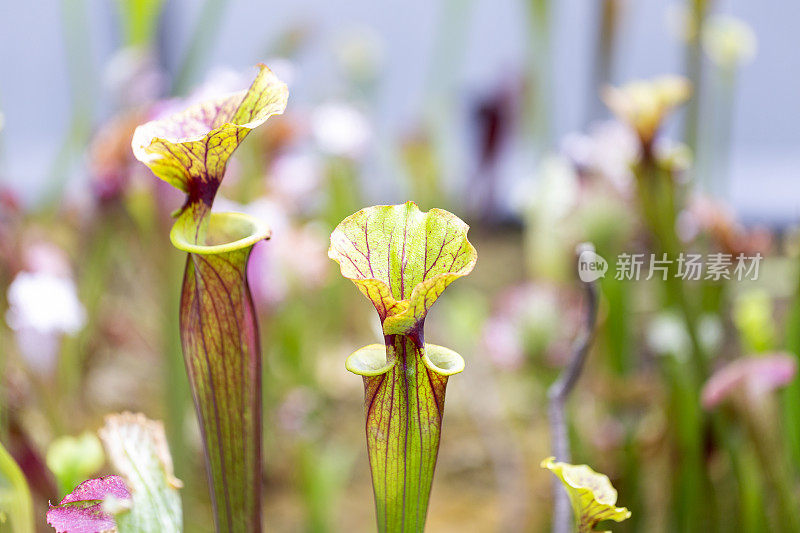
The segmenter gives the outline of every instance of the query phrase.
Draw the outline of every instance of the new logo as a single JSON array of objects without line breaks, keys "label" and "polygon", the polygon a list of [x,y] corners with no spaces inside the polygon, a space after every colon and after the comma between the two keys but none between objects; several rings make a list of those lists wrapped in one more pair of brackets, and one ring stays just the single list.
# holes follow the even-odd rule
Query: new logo
[{"label": "new logo", "polygon": [[585,250],[580,253],[578,261],[578,273],[580,280],[586,283],[595,281],[600,278],[604,277],[608,269],[608,264],[606,260],[592,250]]}]

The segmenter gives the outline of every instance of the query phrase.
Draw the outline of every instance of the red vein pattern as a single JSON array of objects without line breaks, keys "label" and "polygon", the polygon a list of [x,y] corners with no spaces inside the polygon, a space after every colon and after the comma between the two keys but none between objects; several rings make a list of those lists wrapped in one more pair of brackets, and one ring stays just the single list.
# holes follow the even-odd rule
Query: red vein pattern
[{"label": "red vein pattern", "polygon": [[105,497],[112,496],[121,500],[131,501],[131,494],[122,477],[114,475],[84,481],[69,494],[64,497],[58,505],[50,505],[46,515],[48,524],[52,526],[58,533],[93,531],[116,531],[116,524],[113,516],[102,508]]},{"label": "red vein pattern", "polygon": [[416,532],[423,531],[438,452],[447,378],[431,370],[423,364],[422,351],[410,337],[397,335],[386,339],[394,353],[396,363],[390,371],[377,376],[364,376],[367,446],[372,475],[378,530],[382,532]]},{"label": "red vein pattern", "polygon": [[466,236],[469,227],[452,213],[435,208],[424,214],[412,201],[402,205],[369,207],[349,216],[333,231],[328,255],[339,263],[342,275],[352,281],[373,304],[378,312],[384,327],[384,334],[408,334],[415,329],[448,285],[471,271],[478,255]]},{"label": "red vein pattern", "polygon": [[206,447],[206,456],[211,485],[218,531],[252,532],[261,530],[261,364],[259,338],[255,312],[246,278],[246,266],[251,247],[214,255],[189,254],[186,265],[180,312],[181,338],[187,370]]},{"label": "red vein pattern", "polygon": [[426,354],[426,346],[450,352],[424,343],[424,320],[429,310],[448,285],[471,271],[477,259],[476,251],[467,238],[468,226],[452,213],[435,208],[424,214],[412,201],[402,205],[369,207],[353,214],[340,223],[331,235],[330,257],[339,263],[342,275],[351,280],[374,305],[381,319],[386,347],[386,361],[378,347],[370,346],[353,354],[347,366],[350,370],[363,376],[365,389],[366,433],[379,532],[419,532],[424,527],[440,439],[445,394],[448,376],[463,369],[463,360],[451,351],[451,366],[439,368]]},{"label": "red vein pattern", "polygon": [[[176,247],[189,252],[185,271],[180,313],[181,337],[185,362],[203,435],[217,531],[249,533],[261,531],[261,363],[256,317],[246,279],[247,260],[254,242],[268,237],[268,230],[244,215],[219,214],[216,228],[211,227],[215,216],[210,210],[229,158],[249,132],[273,115],[284,112],[288,97],[287,87],[264,65],[260,65],[258,75],[247,90],[194,105],[182,112],[139,126],[134,133],[132,145],[135,156],[150,167],[155,175],[188,194],[171,233],[171,240]],[[220,245],[208,237],[215,232],[226,240],[234,233],[238,239]],[[249,235],[239,235],[245,225],[251,230]]]},{"label": "red vein pattern", "polygon": [[149,122],[137,128],[132,139],[132,148],[137,158],[148,165],[157,176],[188,194],[187,206],[201,202],[210,206],[224,174],[228,159],[251,130],[265,121],[274,114],[281,114],[286,106],[288,95],[287,87],[264,65],[260,65],[260,71],[253,83],[247,90],[196,104],[181,112],[159,120]]}]

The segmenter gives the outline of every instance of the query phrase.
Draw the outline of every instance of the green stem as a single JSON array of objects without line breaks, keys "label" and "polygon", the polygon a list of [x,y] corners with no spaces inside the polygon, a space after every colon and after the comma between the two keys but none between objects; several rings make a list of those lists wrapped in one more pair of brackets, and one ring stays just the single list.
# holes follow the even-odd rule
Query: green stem
[{"label": "green stem", "polygon": [[378,528],[379,532],[423,532],[439,445],[447,377],[432,371],[424,364],[421,338],[399,335],[386,336],[386,344],[390,359],[394,359],[395,365],[383,375],[364,376],[367,442],[375,497]]},{"label": "green stem", "polygon": [[607,303],[607,311],[606,323],[602,331],[608,365],[617,376],[624,376],[632,372],[634,365],[632,334],[633,328],[631,322],[631,296],[630,286],[626,281],[617,280],[612,276],[608,276],[599,280],[602,293]]},{"label": "green stem", "polygon": [[791,472],[782,461],[783,455],[780,450],[780,446],[771,429],[764,424],[764,413],[757,411],[757,405],[751,405],[747,402],[739,402],[739,406],[743,412],[742,417],[763,472],[776,500],[779,518],[777,522],[778,531],[790,533],[800,532],[800,516],[797,512],[798,506],[798,498],[794,489]]},{"label": "green stem", "polygon": [[38,392],[38,396],[41,402],[41,408],[51,430],[57,435],[61,435],[69,433],[64,421],[65,418],[62,403],[58,399],[64,397],[59,394],[58,387],[49,376],[41,376],[35,371],[31,369],[26,365],[25,369],[27,376],[34,388]]},{"label": "green stem", "polygon": [[[187,449],[184,427],[190,394],[182,356],[180,340],[174,333],[180,329],[179,319],[180,311],[179,298],[177,298],[177,288],[180,283],[181,268],[177,262],[178,256],[164,249],[162,266],[163,300],[164,317],[162,323],[162,347],[164,354],[166,367],[164,389],[167,412],[166,426],[168,441],[175,450]],[[194,473],[189,471],[190,459],[186,454],[177,453],[174,460],[176,474],[181,480]]]},{"label": "green stem", "polygon": [[[794,465],[800,465],[800,381],[794,380],[782,391],[782,426],[784,430],[786,440]],[[800,260],[795,259],[796,277],[796,285],[790,312],[787,321],[787,330],[786,349],[797,357],[800,356]]]},{"label": "green stem", "polygon": [[669,261],[664,296],[668,304],[674,305],[680,312],[690,341],[691,367],[684,370],[681,364],[670,374],[673,400],[677,403],[675,412],[684,413],[677,421],[677,437],[682,459],[677,475],[676,498],[684,508],[675,518],[682,521],[682,530],[695,531],[695,527],[703,528],[710,523],[708,510],[700,506],[701,491],[714,490],[703,460],[703,438],[709,426],[699,407],[699,390],[708,373],[707,358],[697,329],[698,315],[696,308],[688,298],[686,283],[676,275],[676,261],[681,250],[680,241],[676,232],[677,204],[677,188],[671,171],[659,164],[652,152],[652,146],[644,146],[642,159],[635,169],[640,208],[645,222],[653,238],[655,250],[659,258],[665,253]]},{"label": "green stem", "polygon": [[733,114],[737,72],[735,68],[719,67],[713,73],[710,79],[713,98],[708,103],[708,109],[701,123],[698,127],[699,131],[695,156],[695,169],[696,181],[706,192],[715,196],[724,197],[728,194],[728,190],[730,162],[731,135],[733,124]]},{"label": "green stem", "polygon": [[223,16],[228,0],[206,0],[202,7],[201,13],[195,26],[185,55],[181,63],[173,83],[172,94],[183,94],[188,88],[202,59],[208,56],[207,52],[214,44],[214,37],[224,17]]},{"label": "green stem", "polygon": [[709,0],[691,0],[691,22],[694,30],[686,47],[686,73],[693,86],[693,94],[687,103],[687,108],[685,126],[685,141],[694,154],[696,153],[698,144],[698,132],[700,125],[701,99],[703,75],[703,61],[701,41],[701,36],[710,2]]},{"label": "green stem", "polygon": [[98,85],[92,63],[92,47],[87,2],[83,0],[63,0],[61,12],[63,21],[64,44],[71,96],[71,114],[69,130],[51,166],[50,174],[52,178],[42,197],[42,204],[54,208],[61,199],[61,192],[79,160],[90,138],[94,111],[95,89]]},{"label": "green stem", "polygon": [[674,418],[675,455],[681,459],[674,470],[673,492],[675,525],[681,531],[691,532],[700,531],[709,524],[711,499],[708,505],[700,505],[704,495],[711,494],[712,485],[706,474],[703,457],[703,447],[704,421],[700,406],[699,396],[692,372],[673,355],[666,363],[671,389],[671,411],[682,415]]},{"label": "green stem", "polygon": [[550,51],[551,47],[550,38],[550,13],[551,9],[550,0],[528,0],[528,11],[530,40],[528,74],[528,79],[530,86],[526,114],[526,119],[528,131],[532,136],[534,150],[538,152],[546,149],[551,139],[551,128],[550,97],[551,93],[550,82],[551,76]]},{"label": "green stem", "polygon": [[[431,53],[430,68],[426,74],[426,89],[427,100],[424,112],[424,128],[431,133],[431,141],[434,161],[430,167],[434,178],[428,177],[425,184],[437,193],[442,186],[442,180],[465,171],[458,165],[462,158],[459,152],[458,134],[454,127],[459,110],[452,95],[458,86],[459,74],[467,56],[467,41],[470,34],[470,22],[475,0],[448,0],[439,3],[441,11],[438,16],[438,29]],[[440,194],[434,194],[427,198],[423,195],[419,195],[419,181],[414,181],[419,177],[415,175],[410,178],[411,194],[423,206],[427,200],[432,206],[442,199]]]},{"label": "green stem", "polygon": [[698,317],[695,308],[686,296],[686,289],[684,281],[675,275],[676,260],[680,252],[680,242],[676,232],[676,220],[677,214],[675,192],[676,187],[671,172],[660,167],[654,158],[649,147],[645,147],[643,159],[637,166],[634,173],[637,180],[637,189],[642,216],[653,238],[657,254],[666,253],[670,261],[666,278],[666,287],[665,296],[669,302],[677,306],[682,316],[690,341],[692,350],[692,363],[694,367],[694,380],[698,387],[707,374],[706,356],[697,329]]},{"label": "green stem", "polygon": [[127,0],[118,0],[118,7],[120,11],[126,46],[137,46],[144,47],[152,44],[157,27],[162,5],[162,0],[139,0],[134,2]]},{"label": "green stem", "polygon": [[605,107],[599,97],[601,89],[610,82],[613,74],[614,47],[619,25],[619,12],[622,8],[620,0],[601,0],[595,9],[598,20],[594,59],[592,69],[592,82],[589,87],[587,118],[587,125],[593,121],[601,119],[605,112]]},{"label": "green stem", "polygon": [[[738,487],[738,500],[731,500],[729,496],[725,495],[725,508],[720,510],[732,517],[738,515],[739,519],[738,528],[743,531],[761,533],[769,531],[769,523],[766,512],[765,493],[759,462],[751,447],[747,447],[742,441],[731,444],[728,448],[732,467],[734,471]],[[723,430],[730,436],[730,428],[726,425]],[[729,437],[728,441],[734,440]]]}]

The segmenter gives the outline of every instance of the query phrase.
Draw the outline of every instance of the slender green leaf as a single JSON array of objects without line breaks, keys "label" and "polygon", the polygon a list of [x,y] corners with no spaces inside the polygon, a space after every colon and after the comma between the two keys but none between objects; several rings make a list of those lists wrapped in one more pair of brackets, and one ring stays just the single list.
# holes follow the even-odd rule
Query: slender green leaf
[{"label": "slender green leaf", "polygon": [[10,521],[12,533],[27,533],[34,530],[32,499],[26,478],[17,464],[2,444],[0,444],[0,523]]}]

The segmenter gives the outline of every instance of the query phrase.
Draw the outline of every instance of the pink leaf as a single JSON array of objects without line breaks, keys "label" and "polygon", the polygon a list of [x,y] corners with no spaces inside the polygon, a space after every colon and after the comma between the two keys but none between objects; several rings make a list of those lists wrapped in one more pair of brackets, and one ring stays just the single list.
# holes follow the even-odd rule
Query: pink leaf
[{"label": "pink leaf", "polygon": [[130,500],[131,496],[121,476],[112,475],[94,479],[88,480],[80,484],[74,491],[63,498],[59,505],[50,507],[47,513],[47,523],[54,527],[58,533],[99,533],[116,530],[116,526],[113,516],[103,510],[103,502],[108,496],[121,500]]}]

